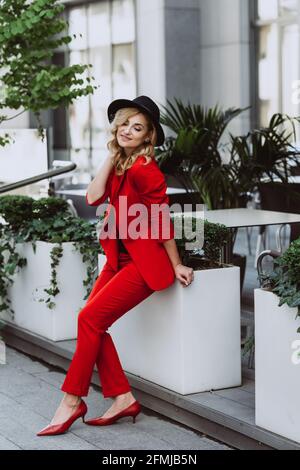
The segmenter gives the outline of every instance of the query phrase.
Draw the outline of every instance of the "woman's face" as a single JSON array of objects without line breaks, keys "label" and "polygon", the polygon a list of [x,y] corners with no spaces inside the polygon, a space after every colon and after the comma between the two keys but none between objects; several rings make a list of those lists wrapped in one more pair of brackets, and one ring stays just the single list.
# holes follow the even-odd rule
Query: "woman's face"
[{"label": "woman's face", "polygon": [[148,130],[146,118],[142,113],[139,113],[129,118],[122,124],[118,127],[117,134],[117,138],[118,144],[125,150],[126,154],[130,154],[136,148],[144,144],[146,139],[150,139],[151,134]]}]

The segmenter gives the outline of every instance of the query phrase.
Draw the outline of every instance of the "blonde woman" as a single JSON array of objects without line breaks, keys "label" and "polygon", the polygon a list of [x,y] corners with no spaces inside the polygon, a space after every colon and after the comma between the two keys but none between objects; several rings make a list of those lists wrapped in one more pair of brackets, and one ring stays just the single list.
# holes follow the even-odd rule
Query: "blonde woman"
[{"label": "blonde woman", "polygon": [[[104,220],[99,240],[106,255],[106,261],[78,318],[78,335],[75,353],[61,389],[65,394],[50,424],[38,433],[39,436],[62,434],[67,431],[74,421],[81,417],[86,424],[97,426],[110,425],[122,417],[131,416],[134,422],[137,415],[141,410],[141,405],[134,397],[110,335],[107,330],[117,319],[148,297],[155,291],[168,288],[177,278],[185,288],[193,281],[193,269],[182,265],[174,238],[174,228],[167,209],[169,200],[166,194],[166,184],[164,176],[155,160],[154,147],[162,145],[164,141],[164,133],[159,121],[160,117],[159,109],[152,99],[143,95],[132,100],[120,99],[112,102],[108,108],[108,118],[112,125],[112,139],[107,143],[109,154],[98,173],[87,188],[86,200],[89,205],[97,206],[109,199],[110,204]],[[87,396],[95,363],[98,370],[104,398],[109,397],[114,398],[113,404],[103,416],[85,420],[87,407],[82,397]],[[132,223],[134,219],[129,210],[135,204],[142,204],[147,216],[141,219],[142,236],[137,237],[132,231]],[[116,230],[105,237],[110,217],[110,210],[114,210]],[[151,207],[158,204],[164,209],[154,216]],[[123,199],[126,198],[128,213],[124,213]]]}]

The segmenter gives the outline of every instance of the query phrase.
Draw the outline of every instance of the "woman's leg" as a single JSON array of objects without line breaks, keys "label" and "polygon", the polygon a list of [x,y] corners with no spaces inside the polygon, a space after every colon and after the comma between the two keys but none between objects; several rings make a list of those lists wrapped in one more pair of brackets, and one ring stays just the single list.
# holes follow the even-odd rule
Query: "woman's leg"
[{"label": "woman's leg", "polygon": [[[81,396],[87,396],[94,365],[98,357],[100,351],[100,347],[107,329],[120,317],[153,293],[154,291],[148,287],[132,260],[129,260],[87,303],[80,313],[78,319],[78,337],[76,350],[65,380],[61,389],[69,394]],[[112,383],[107,383],[105,374],[101,377],[102,381],[101,385],[106,396],[113,396],[117,395],[121,392],[119,388],[123,378],[124,373],[123,370],[119,380]],[[105,355],[109,369],[113,369],[115,365],[119,365],[120,363],[115,364],[114,358]],[[110,341],[106,344],[111,344]],[[108,389],[108,386],[113,388]]]},{"label": "woman's leg", "polygon": [[[105,332],[102,336],[99,350],[96,361],[100,381],[104,398],[110,397],[112,396],[110,390],[118,390],[117,396],[131,391],[130,385],[120,363],[119,357],[112,339],[109,333]],[[103,269],[98,277],[88,298],[87,302],[89,302],[97,293],[116,273],[108,264]],[[122,255],[119,259],[119,269],[122,269],[130,260],[130,258]]]},{"label": "woman's leg", "polygon": [[[50,424],[58,424],[63,422],[67,420],[71,415],[80,402],[80,396],[74,394],[66,393],[63,398]],[[116,273],[110,266],[107,262],[103,267],[99,275],[94,284],[87,301],[88,302]]]}]

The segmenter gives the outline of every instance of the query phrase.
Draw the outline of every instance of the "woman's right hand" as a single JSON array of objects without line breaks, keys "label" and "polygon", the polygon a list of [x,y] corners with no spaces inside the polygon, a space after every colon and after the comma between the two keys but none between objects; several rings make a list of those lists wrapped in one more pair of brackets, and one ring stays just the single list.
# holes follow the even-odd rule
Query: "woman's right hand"
[{"label": "woman's right hand", "polygon": [[180,281],[183,286],[184,287],[189,286],[194,279],[194,277],[193,268],[188,267],[181,264],[178,264],[175,268],[175,274],[176,278]]}]

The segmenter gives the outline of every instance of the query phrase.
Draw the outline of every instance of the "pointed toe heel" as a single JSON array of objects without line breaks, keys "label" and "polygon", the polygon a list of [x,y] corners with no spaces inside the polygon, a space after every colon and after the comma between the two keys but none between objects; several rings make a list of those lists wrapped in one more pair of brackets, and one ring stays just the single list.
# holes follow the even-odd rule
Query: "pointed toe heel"
[{"label": "pointed toe heel", "polygon": [[57,435],[65,433],[77,419],[81,417],[84,423],[84,418],[87,412],[87,407],[84,401],[82,399],[80,403],[78,406],[75,411],[71,416],[69,419],[62,423],[55,425],[49,425],[36,434],[38,435],[36,436],[44,436]]},{"label": "pointed toe heel", "polygon": [[133,420],[133,423],[135,423],[136,417],[140,412],[141,410],[141,406],[138,401],[135,401],[125,409],[113,416],[108,418],[104,418],[100,417],[91,419],[85,421],[85,424],[95,426],[101,426],[113,424],[115,422],[119,419],[123,417],[124,417],[132,416]]}]

